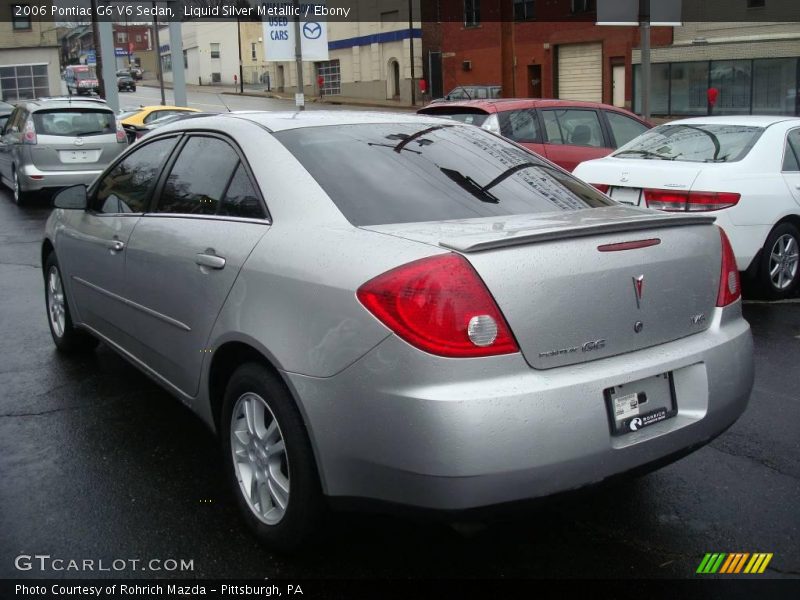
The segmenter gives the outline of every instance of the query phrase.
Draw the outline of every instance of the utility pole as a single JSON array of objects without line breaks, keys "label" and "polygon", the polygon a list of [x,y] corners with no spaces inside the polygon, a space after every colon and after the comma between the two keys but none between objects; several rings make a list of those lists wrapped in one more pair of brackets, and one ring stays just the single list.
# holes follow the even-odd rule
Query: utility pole
[{"label": "utility pole", "polygon": [[298,111],[304,111],[304,90],[303,75],[302,52],[301,30],[300,19],[300,9],[298,0],[293,0],[293,4],[295,15],[295,55],[297,82],[297,92],[295,100]]},{"label": "utility pole", "polygon": [[237,31],[238,43],[239,73],[239,82],[240,94],[243,94],[243,68],[241,40],[241,23],[240,18],[237,14]]},{"label": "utility pole", "polygon": [[156,48],[157,70],[157,75],[159,80],[161,100],[161,105],[166,106],[164,83],[163,78],[163,70],[161,53],[160,48],[160,38],[157,13],[156,8],[156,2],[152,1],[153,11],[153,21],[154,33]]},{"label": "utility pole", "polygon": [[99,93],[100,97],[105,98],[105,85],[102,66],[102,54],[100,51],[100,33],[98,25],[97,12],[97,0],[91,0],[92,16],[92,31],[95,59],[95,63],[94,67],[95,71],[95,75],[98,81]]},{"label": "utility pole", "polygon": [[641,109],[643,119],[649,120],[650,116],[651,71],[650,48],[650,21],[651,17],[650,8],[650,0],[639,0],[639,11],[641,54],[641,94],[642,98]]},{"label": "utility pole", "polygon": [[414,49],[413,11],[413,0],[408,0],[409,24],[410,59],[411,92],[411,104],[413,107],[416,103],[415,74]]}]

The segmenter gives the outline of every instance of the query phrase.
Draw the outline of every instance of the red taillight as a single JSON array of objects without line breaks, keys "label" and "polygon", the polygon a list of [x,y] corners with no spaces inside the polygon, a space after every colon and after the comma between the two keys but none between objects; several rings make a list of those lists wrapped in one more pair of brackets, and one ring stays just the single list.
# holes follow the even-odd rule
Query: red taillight
[{"label": "red taillight", "polygon": [[34,125],[32,118],[29,117],[26,121],[22,133],[22,143],[34,145],[37,144],[37,137]]},{"label": "red taillight", "polygon": [[716,306],[721,307],[727,306],[737,300],[741,297],[741,287],[740,276],[734,253],[728,238],[723,230],[719,228],[721,240],[722,252],[720,281]]},{"label": "red taillight", "polygon": [[610,187],[608,184],[606,184],[592,183],[591,185],[595,188],[601,192],[605,194],[607,193]]},{"label": "red taillight", "polygon": [[654,189],[644,189],[644,196],[648,207],[665,211],[687,211],[694,212],[719,210],[735,206],[740,198],[740,194],[727,192],[712,192],[696,191],[690,192]]},{"label": "red taillight", "polygon": [[432,354],[449,357],[476,357],[514,353],[519,349],[503,316],[482,280],[467,261],[459,255],[451,254],[417,260],[389,271],[363,284],[356,293],[361,303],[385,325],[401,338],[416,347]]},{"label": "red taillight", "polygon": [[128,141],[127,134],[122,126],[121,122],[117,121],[116,124],[116,138],[118,143],[127,143]]}]

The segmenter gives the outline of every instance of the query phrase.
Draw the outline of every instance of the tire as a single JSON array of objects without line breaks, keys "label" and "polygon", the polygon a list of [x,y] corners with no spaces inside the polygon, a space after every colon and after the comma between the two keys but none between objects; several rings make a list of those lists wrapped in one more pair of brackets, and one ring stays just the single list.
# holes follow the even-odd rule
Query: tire
[{"label": "tire", "polygon": [[790,223],[785,222],[776,226],[769,234],[761,252],[760,263],[756,278],[760,295],[768,299],[784,299],[792,296],[797,289],[800,281],[800,261],[797,254],[800,249],[800,232],[797,227]]},{"label": "tire", "polygon": [[[288,390],[277,375],[258,363],[245,363],[234,372],[226,386],[220,429],[221,444],[228,477],[240,509],[248,525],[263,542],[275,550],[290,551],[298,548],[312,536],[321,520],[324,506],[316,464],[307,433],[300,414]],[[258,473],[254,486],[250,473]],[[254,414],[253,419],[248,419],[245,414]]]},{"label": "tire", "polygon": [[57,350],[64,353],[82,353],[92,351],[98,344],[98,340],[87,332],[77,328],[73,324],[69,307],[64,290],[59,266],[54,252],[50,252],[46,260],[44,266],[45,301],[50,332]]},{"label": "tire", "polygon": [[26,204],[30,197],[29,193],[22,190],[18,176],[16,167],[12,166],[12,184],[11,188],[13,195],[14,202],[19,206]]}]

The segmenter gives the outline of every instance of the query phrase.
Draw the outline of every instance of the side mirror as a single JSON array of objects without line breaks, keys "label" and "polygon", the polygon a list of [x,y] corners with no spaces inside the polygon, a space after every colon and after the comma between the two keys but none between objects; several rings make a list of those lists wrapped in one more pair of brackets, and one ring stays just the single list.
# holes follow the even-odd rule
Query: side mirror
[{"label": "side mirror", "polygon": [[87,195],[87,189],[84,183],[61,189],[54,197],[54,207],[71,210],[85,210],[88,204]]}]

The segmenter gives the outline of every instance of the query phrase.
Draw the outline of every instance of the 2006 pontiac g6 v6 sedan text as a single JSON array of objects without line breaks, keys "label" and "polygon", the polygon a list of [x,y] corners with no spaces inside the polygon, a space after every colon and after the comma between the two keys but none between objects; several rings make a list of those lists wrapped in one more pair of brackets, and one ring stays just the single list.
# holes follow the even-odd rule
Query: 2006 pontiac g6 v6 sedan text
[{"label": "2006 pontiac g6 v6 sedan text", "polygon": [[327,499],[370,499],[430,509],[469,509],[548,495],[677,458],[723,432],[744,411],[753,383],[752,342],[748,324],[742,318],[738,272],[728,239],[707,215],[671,214],[620,205],[550,163],[496,135],[468,125],[421,116],[314,112],[306,113],[238,113],[188,120],[165,126],[121,155],[89,188],[69,187],[57,196],[42,248],[48,318],[56,346],[63,351],[87,350],[102,340],[167,388],[219,432],[229,475],[248,523],[274,547],[294,547],[313,531]]}]

